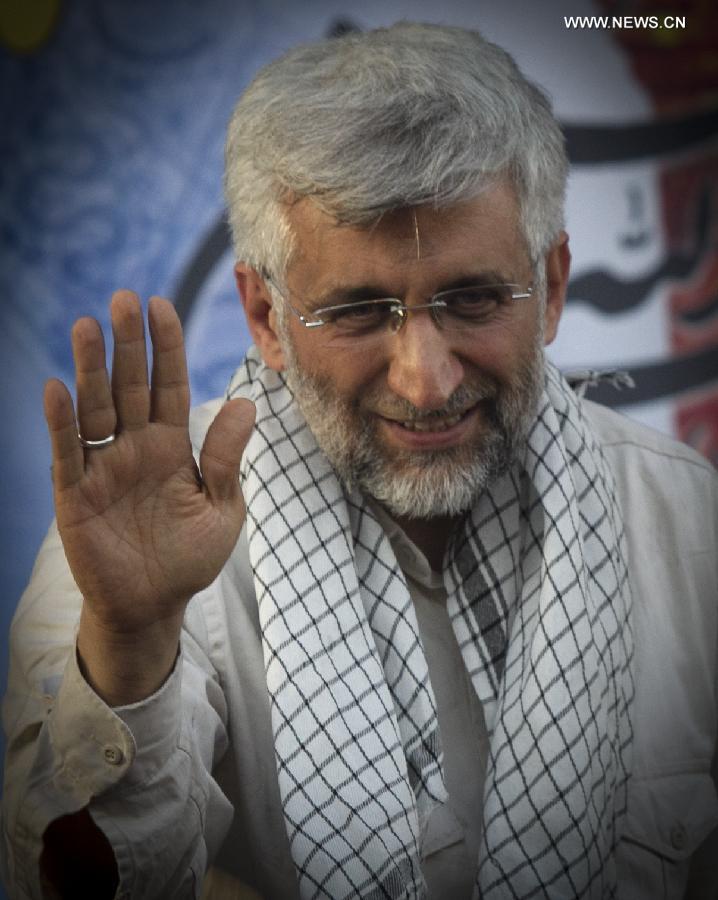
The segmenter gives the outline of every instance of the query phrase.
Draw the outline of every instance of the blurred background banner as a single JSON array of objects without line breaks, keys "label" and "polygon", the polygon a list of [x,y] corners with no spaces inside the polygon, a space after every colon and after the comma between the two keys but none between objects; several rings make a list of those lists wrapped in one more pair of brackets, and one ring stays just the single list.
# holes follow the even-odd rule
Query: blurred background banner
[{"label": "blurred background banner", "polygon": [[194,403],[221,393],[249,341],[234,289],[221,191],[223,131],[233,104],[258,67],[299,41],[392,23],[400,18],[474,26],[511,51],[525,72],[549,92],[565,129],[572,166],[567,206],[574,266],[568,308],[551,356],[564,370],[614,368],[632,371],[635,390],[602,389],[591,395],[691,444],[718,461],[718,31],[714,0],[675,3],[605,0],[444,0],[440,6],[428,0],[364,0],[359,14],[348,0],[203,0],[73,0],[5,0],[0,6],[0,341],[2,436],[2,562],[0,608],[0,688],[4,688],[9,621],[51,517],[50,454],[42,416],[42,384],[51,374],[73,383],[68,333],[78,314],[94,314],[107,331],[107,301],[113,289],[129,286],[145,299],[156,293],[173,298],[186,325]]}]

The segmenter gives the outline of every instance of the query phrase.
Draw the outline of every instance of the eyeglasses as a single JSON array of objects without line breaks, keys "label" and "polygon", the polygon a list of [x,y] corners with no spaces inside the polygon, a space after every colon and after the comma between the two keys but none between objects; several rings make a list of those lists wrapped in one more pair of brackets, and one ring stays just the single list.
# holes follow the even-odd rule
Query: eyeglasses
[{"label": "eyeglasses", "polygon": [[508,314],[517,300],[530,299],[533,294],[533,286],[522,287],[516,284],[505,283],[469,286],[442,291],[434,295],[427,303],[409,306],[394,298],[383,298],[323,307],[306,314],[297,309],[282,295],[289,308],[306,328],[326,328],[327,337],[334,339],[363,340],[380,336],[388,331],[396,333],[403,327],[409,313],[429,309],[438,328],[450,331],[466,331],[489,326],[499,321]]}]

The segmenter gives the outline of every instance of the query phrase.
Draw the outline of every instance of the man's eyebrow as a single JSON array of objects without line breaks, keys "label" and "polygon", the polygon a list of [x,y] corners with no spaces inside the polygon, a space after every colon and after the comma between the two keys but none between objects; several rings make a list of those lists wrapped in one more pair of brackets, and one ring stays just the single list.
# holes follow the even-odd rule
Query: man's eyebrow
[{"label": "man's eyebrow", "polygon": [[512,283],[512,279],[505,274],[494,270],[481,270],[483,271],[457,277],[448,282],[443,284],[437,289],[436,293],[473,286],[491,285],[496,284]]},{"label": "man's eyebrow", "polygon": [[349,304],[369,300],[390,298],[394,296],[384,288],[373,285],[362,285],[353,287],[338,287],[331,289],[311,302],[311,306],[315,309],[325,308],[331,306]]},{"label": "man's eyebrow", "polygon": [[[381,287],[377,285],[368,284],[353,286],[340,286],[330,289],[325,293],[318,297],[313,298],[310,305],[313,310],[339,305],[350,304],[368,300],[391,298],[403,299]],[[446,282],[441,282],[433,293],[437,293],[466,287],[493,284],[503,284],[511,281],[506,275],[494,270],[482,270],[474,273],[457,276]]]}]

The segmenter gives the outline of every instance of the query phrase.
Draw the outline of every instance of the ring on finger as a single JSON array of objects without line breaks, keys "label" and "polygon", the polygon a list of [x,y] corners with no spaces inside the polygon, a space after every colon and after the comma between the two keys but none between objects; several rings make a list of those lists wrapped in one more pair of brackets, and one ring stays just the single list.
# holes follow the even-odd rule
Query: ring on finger
[{"label": "ring on finger", "polygon": [[94,440],[85,439],[79,431],[78,434],[78,438],[82,446],[87,449],[98,449],[109,445],[114,442],[116,435],[114,432],[102,439]]}]

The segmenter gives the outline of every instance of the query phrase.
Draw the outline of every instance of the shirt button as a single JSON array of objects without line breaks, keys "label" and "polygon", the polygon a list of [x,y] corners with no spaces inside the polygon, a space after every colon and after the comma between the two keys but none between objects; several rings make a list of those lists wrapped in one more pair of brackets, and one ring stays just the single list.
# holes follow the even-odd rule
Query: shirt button
[{"label": "shirt button", "polygon": [[114,744],[106,744],[103,750],[103,755],[106,762],[112,765],[119,765],[124,760],[124,755],[120,747]]},{"label": "shirt button", "polygon": [[670,835],[670,840],[674,849],[681,850],[685,847],[687,836],[685,827],[682,824],[678,823],[671,828]]}]

